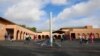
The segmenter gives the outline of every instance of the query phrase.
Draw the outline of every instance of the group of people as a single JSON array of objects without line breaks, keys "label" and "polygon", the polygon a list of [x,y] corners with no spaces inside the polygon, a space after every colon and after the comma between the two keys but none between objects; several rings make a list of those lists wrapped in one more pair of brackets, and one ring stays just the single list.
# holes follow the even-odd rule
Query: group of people
[{"label": "group of people", "polygon": [[90,42],[92,45],[94,42],[94,38],[95,38],[93,34],[89,34],[91,35],[79,35],[80,43],[81,44],[85,43],[88,44]]},{"label": "group of people", "polygon": [[13,36],[11,34],[7,33],[6,33],[4,37],[5,37],[5,40],[13,41]]},{"label": "group of people", "polygon": [[[13,41],[13,37],[10,33],[6,33],[4,37],[6,39],[4,40]],[[25,43],[27,43],[31,40],[31,36],[26,34],[25,39]]]},{"label": "group of people", "polygon": [[[93,34],[92,33],[88,35],[81,34],[83,35],[79,34],[78,35],[80,42],[80,44],[84,44],[85,42],[85,44],[92,43],[93,45],[94,41],[94,37],[95,38]],[[9,40],[12,41],[13,40],[13,36],[11,34],[7,33],[5,35],[5,40]],[[26,33],[25,39],[25,43],[29,43],[31,39],[31,36],[27,34]],[[62,43],[64,40],[67,40],[65,36],[62,36],[60,39]],[[47,45],[51,44],[50,43],[50,37],[47,37],[46,41],[47,39],[46,43],[47,41]],[[56,42],[56,38],[54,36],[53,38],[53,42]]]},{"label": "group of people", "polygon": [[25,44],[28,44],[31,40],[31,36],[26,34],[25,39]]}]

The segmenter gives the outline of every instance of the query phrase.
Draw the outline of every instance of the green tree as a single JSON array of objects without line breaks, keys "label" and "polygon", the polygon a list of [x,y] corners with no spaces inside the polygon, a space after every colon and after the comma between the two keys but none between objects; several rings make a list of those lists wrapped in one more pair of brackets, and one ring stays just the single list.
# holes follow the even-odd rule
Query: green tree
[{"label": "green tree", "polygon": [[31,29],[29,30],[36,32],[36,28],[34,27],[30,27],[27,29]]},{"label": "green tree", "polygon": [[26,25],[18,25],[25,28],[26,28]]},{"label": "green tree", "polygon": [[18,25],[20,26],[28,29],[34,32],[36,32],[36,27],[28,27],[25,25]]}]

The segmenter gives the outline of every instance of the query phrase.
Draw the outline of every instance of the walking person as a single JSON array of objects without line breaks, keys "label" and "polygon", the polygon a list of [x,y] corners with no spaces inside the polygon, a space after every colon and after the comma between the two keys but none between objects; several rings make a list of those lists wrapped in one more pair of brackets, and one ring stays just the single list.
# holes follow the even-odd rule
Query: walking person
[{"label": "walking person", "polygon": [[84,43],[86,43],[86,36],[83,32],[82,37],[83,44]]},{"label": "walking person", "polygon": [[31,37],[29,34],[28,39],[29,43],[30,42],[32,38]]},{"label": "walking person", "polygon": [[25,42],[23,43],[28,44],[29,40],[29,36],[26,34],[25,38]]},{"label": "walking person", "polygon": [[84,43],[88,44],[89,40],[89,36],[87,35],[85,39],[86,42]]},{"label": "walking person", "polygon": [[8,41],[8,34],[6,33],[4,37],[6,41],[7,39]]},{"label": "walking person", "polygon": [[8,33],[7,39],[10,41],[11,41],[11,35]]},{"label": "walking person", "polygon": [[61,36],[61,42],[63,42],[64,38],[64,37]]},{"label": "walking person", "polygon": [[92,33],[91,32],[90,37],[91,44],[94,44],[94,34]]},{"label": "walking person", "polygon": [[80,44],[83,44],[83,37],[80,35],[79,34]]}]

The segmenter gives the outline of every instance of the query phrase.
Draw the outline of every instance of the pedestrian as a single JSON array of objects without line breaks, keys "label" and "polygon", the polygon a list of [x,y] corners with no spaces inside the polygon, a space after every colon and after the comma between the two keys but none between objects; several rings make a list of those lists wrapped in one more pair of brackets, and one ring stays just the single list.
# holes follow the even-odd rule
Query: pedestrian
[{"label": "pedestrian", "polygon": [[94,34],[93,35],[91,32],[90,37],[91,44],[94,44],[94,37],[95,39]]},{"label": "pedestrian", "polygon": [[56,39],[54,35],[53,38],[54,43]]},{"label": "pedestrian", "polygon": [[84,43],[88,44],[89,40],[89,36],[87,35],[85,39],[86,42]]},{"label": "pedestrian", "polygon": [[26,34],[25,38],[25,42],[23,43],[28,44],[29,40],[29,36]]},{"label": "pedestrian", "polygon": [[7,39],[10,41],[11,41],[11,35],[8,33]]},{"label": "pedestrian", "polygon": [[6,33],[4,37],[5,37],[5,40],[8,40],[8,34]]},{"label": "pedestrian", "polygon": [[80,42],[81,45],[83,42],[83,38],[80,34],[79,36]]},{"label": "pedestrian", "polygon": [[61,36],[61,42],[65,41],[64,40],[64,36]]},{"label": "pedestrian", "polygon": [[93,44],[94,42],[94,34],[92,33],[91,32],[89,36],[90,38],[90,43]]},{"label": "pedestrian", "polygon": [[30,42],[31,40],[31,36],[29,34],[28,39]]},{"label": "pedestrian", "polygon": [[82,37],[82,42],[85,43],[86,43],[86,36],[83,32]]}]

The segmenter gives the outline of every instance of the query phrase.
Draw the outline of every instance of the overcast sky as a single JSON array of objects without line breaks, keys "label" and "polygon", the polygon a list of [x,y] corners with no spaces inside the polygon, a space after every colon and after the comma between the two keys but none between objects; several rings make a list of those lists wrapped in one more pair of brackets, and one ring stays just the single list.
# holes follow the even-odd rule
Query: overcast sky
[{"label": "overcast sky", "polygon": [[49,27],[49,15],[50,11],[53,12],[53,29],[58,29],[62,27],[71,27],[69,26],[73,27],[72,26],[74,27],[78,26],[93,25],[95,27],[100,27],[100,22],[99,24],[100,18],[100,0],[0,0],[0,17],[3,17],[18,24],[24,24],[31,27],[33,26],[37,28],[39,30],[47,30]]}]

